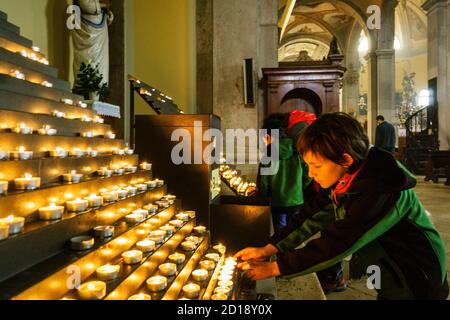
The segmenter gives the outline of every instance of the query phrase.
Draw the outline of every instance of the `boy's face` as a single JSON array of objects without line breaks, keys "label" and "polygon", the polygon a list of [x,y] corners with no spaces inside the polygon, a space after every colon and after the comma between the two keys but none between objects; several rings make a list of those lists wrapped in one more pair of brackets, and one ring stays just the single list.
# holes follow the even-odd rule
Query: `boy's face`
[{"label": "boy's face", "polygon": [[305,161],[309,168],[309,176],[319,183],[321,187],[325,189],[329,188],[339,181],[345,174],[347,169],[343,166],[336,163],[320,155],[311,152],[307,152],[303,157],[304,161]]}]

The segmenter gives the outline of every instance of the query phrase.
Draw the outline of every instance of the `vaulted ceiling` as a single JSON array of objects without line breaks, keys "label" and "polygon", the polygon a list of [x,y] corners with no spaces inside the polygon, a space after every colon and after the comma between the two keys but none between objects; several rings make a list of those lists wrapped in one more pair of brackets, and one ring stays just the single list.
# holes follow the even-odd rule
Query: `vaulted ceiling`
[{"label": "vaulted ceiling", "polygon": [[[367,6],[375,4],[381,5],[381,1],[371,0],[338,1],[334,0],[323,1],[315,0],[297,0],[296,4],[279,45],[279,61],[296,61],[301,51],[307,51],[310,58],[314,60],[321,60],[326,57],[329,50],[329,44],[333,36],[336,36],[341,50],[344,54],[349,45],[356,47],[351,49],[357,50],[355,43],[349,43],[352,29],[363,30],[365,26]],[[427,36],[426,17],[420,6],[424,0],[400,0],[396,10],[396,35],[405,50],[404,55],[419,54],[426,52],[426,40]],[[287,0],[279,0],[279,16],[282,16]]]}]

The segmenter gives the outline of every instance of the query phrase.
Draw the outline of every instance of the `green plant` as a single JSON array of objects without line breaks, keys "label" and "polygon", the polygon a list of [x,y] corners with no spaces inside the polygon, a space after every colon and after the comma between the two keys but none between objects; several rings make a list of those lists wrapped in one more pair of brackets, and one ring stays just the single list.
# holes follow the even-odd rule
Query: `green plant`
[{"label": "green plant", "polygon": [[105,82],[102,85],[103,77],[98,68],[98,63],[95,67],[90,64],[81,63],[80,69],[76,79],[74,85],[72,92],[76,94],[82,95],[86,100],[89,99],[89,93],[99,93],[99,98],[102,102],[109,96],[110,90]]}]

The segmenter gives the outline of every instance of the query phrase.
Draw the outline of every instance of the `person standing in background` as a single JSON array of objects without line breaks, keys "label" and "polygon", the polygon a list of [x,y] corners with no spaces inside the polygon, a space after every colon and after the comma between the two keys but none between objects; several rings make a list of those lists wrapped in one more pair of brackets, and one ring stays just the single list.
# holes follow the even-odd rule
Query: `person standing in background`
[{"label": "person standing in background", "polygon": [[396,139],[396,135],[394,126],[386,121],[385,120],[384,116],[380,115],[376,117],[377,123],[375,143],[375,146],[381,149],[389,152],[393,155],[395,153]]}]

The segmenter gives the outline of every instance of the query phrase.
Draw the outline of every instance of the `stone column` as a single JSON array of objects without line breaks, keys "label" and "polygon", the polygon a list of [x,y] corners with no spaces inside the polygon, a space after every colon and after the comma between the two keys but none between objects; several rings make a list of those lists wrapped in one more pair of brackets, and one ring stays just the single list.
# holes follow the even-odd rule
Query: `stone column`
[{"label": "stone column", "polygon": [[359,113],[359,106],[358,108],[359,100],[359,87],[360,63],[359,53],[358,49],[362,27],[356,22],[351,32],[350,38],[347,44],[347,48],[345,56],[345,66],[347,69],[344,79],[343,94],[343,100],[342,111],[344,112],[351,113],[352,111],[356,112],[356,117]]},{"label": "stone column", "polygon": [[428,29],[428,79],[437,78],[437,98],[439,125],[439,141],[441,150],[448,150],[450,147],[450,112],[449,108],[450,96],[450,81],[447,80],[450,73],[450,57],[448,53],[450,49],[450,35],[448,35],[450,26],[450,14],[449,5],[447,0],[428,0],[422,5],[423,9],[427,11]]},{"label": "stone column", "polygon": [[376,124],[376,118],[377,114],[381,114],[385,116],[386,120],[390,122],[396,122],[395,115],[395,52],[393,48],[395,35],[395,8],[398,3],[398,0],[384,0],[381,10],[381,30],[370,31],[370,42],[371,46],[370,51],[366,58],[368,62],[369,87],[368,94],[368,135],[372,143],[374,143]]},{"label": "stone column", "polygon": [[381,29],[379,30],[378,45],[376,52],[378,61],[377,64],[378,98],[378,113],[384,115],[387,121],[393,123],[398,122],[395,115],[395,52],[394,48],[395,30],[395,8],[398,4],[398,0],[387,0],[383,2],[381,13]]},{"label": "stone column", "polygon": [[378,111],[378,76],[377,57],[375,52],[371,52],[366,55],[368,78],[368,96],[367,103],[368,107],[367,122],[367,132],[371,143],[375,143],[376,118]]}]

